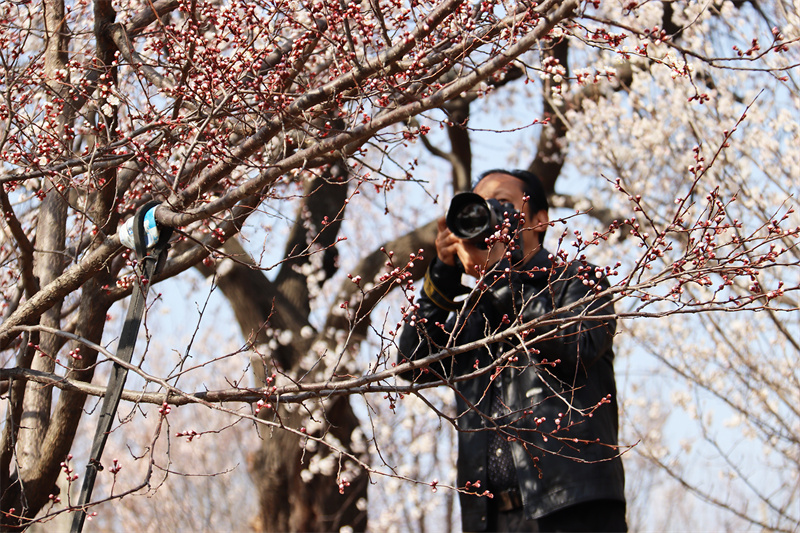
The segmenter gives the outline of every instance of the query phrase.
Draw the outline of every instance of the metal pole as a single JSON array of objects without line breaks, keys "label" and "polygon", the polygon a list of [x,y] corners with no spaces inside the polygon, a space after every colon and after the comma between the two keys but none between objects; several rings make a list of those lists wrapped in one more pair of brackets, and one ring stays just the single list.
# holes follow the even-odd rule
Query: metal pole
[{"label": "metal pole", "polygon": [[[146,298],[152,277],[160,261],[162,254],[166,253],[168,241],[172,231],[168,227],[160,236],[151,254],[146,253],[143,219],[146,212],[158,203],[153,201],[142,207],[135,216],[134,225],[134,234],[136,242],[136,253],[140,260],[141,276],[132,293],[131,301],[118,344],[117,358],[127,364],[131,361],[146,303]],[[71,533],[81,533],[86,517],[86,506],[90,500],[97,473],[103,469],[100,459],[118,407],[127,375],[127,368],[115,362],[110,376],[99,419],[79,499],[71,528]]]}]

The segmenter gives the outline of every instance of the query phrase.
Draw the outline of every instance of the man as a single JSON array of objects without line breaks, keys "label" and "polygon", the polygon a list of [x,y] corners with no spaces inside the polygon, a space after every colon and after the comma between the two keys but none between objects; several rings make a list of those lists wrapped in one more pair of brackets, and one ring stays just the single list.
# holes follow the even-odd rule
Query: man
[{"label": "man", "polygon": [[[538,178],[527,171],[492,170],[482,175],[473,191],[485,199],[493,199],[523,215],[515,231],[511,220],[483,247],[454,236],[441,218],[436,243],[437,257],[431,262],[415,312],[408,317],[399,339],[399,362],[416,360],[476,341],[541,317],[551,321],[471,351],[454,355],[402,376],[419,381],[446,380],[455,391],[459,436],[458,479],[464,531],[626,531],[623,469],[617,446],[618,422],[612,346],[615,323],[610,297],[591,297],[608,287],[605,277],[588,262],[560,263],[541,246],[548,223],[547,200]],[[461,303],[455,299],[471,291],[461,284],[462,272],[479,279],[478,287]]]}]

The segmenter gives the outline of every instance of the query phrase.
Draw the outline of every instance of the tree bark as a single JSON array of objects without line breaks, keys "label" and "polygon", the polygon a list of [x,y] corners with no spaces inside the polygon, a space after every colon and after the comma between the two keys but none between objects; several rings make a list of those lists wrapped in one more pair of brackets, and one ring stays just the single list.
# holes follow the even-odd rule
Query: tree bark
[{"label": "tree bark", "polygon": [[[302,366],[314,340],[326,334],[311,335],[309,279],[303,268],[314,263],[315,268],[322,268],[327,280],[335,271],[335,247],[348,192],[344,164],[336,164],[321,176],[308,182],[285,252],[285,260],[274,282],[270,281],[236,241],[229,241],[224,248],[230,257],[216,265],[216,282],[230,303],[244,336],[254,348],[253,365],[257,382],[261,387],[271,381],[273,372],[297,377],[306,373]],[[261,429],[261,447],[250,457],[250,468],[259,492],[260,513],[256,528],[265,531],[335,531],[346,525],[362,532],[366,527],[366,510],[358,502],[366,499],[367,474],[351,462],[347,476],[337,471],[302,474],[315,454],[329,455],[332,450],[307,447],[304,438],[292,431]],[[337,398],[327,402],[318,402],[314,407],[319,429],[308,434],[322,439],[327,433],[341,444],[341,451],[351,454],[352,434],[360,426],[347,398]],[[308,423],[307,412],[276,405],[261,411],[260,416],[268,418],[289,429],[298,430]],[[276,344],[275,338],[286,332],[291,333],[292,342]],[[197,266],[207,276],[215,271],[204,266]],[[321,339],[332,347],[332,340]]]},{"label": "tree bark", "polygon": [[[51,483],[43,457],[52,452],[43,447],[51,418],[52,387],[29,383],[25,388],[18,428],[16,451],[18,481],[23,484],[19,512],[24,515],[30,510],[35,513],[40,506],[39,500],[48,490],[40,485]],[[33,272],[39,286],[44,286],[58,278],[67,264],[65,250],[67,214],[67,203],[58,180],[45,179],[43,186],[46,195],[40,207],[34,254]],[[69,32],[65,22],[65,6],[62,0],[49,0],[44,3],[45,37],[45,70],[50,79],[55,79],[57,70],[67,73]],[[32,358],[31,369],[53,373],[56,364],[55,356],[61,344],[57,337],[49,334],[41,334],[39,341],[38,353]],[[57,300],[41,317],[40,324],[59,329],[61,318],[61,300]],[[64,82],[54,81],[49,84],[51,100],[59,100],[69,82],[68,77]],[[62,135],[70,119],[63,111],[54,117],[55,127]]]}]

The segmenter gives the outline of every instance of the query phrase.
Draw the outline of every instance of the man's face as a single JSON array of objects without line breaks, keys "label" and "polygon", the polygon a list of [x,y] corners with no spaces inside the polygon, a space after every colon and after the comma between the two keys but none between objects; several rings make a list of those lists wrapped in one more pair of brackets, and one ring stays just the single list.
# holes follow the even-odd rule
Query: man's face
[{"label": "man's face", "polygon": [[522,231],[524,245],[526,250],[532,250],[538,247],[540,243],[538,231],[532,230],[541,224],[548,222],[547,212],[543,210],[531,215],[529,203],[522,201],[525,195],[524,182],[516,177],[500,173],[494,173],[486,176],[476,185],[473,191],[485,199],[495,199],[502,203],[511,203],[516,210],[524,214],[525,222],[520,229],[529,231]]},{"label": "man's face", "polygon": [[523,205],[524,189],[524,183],[520,180],[510,175],[495,173],[484,177],[475,187],[473,191],[485,199],[493,199],[497,200],[501,203],[511,203],[517,211],[522,212],[528,217],[529,212],[527,204]]}]

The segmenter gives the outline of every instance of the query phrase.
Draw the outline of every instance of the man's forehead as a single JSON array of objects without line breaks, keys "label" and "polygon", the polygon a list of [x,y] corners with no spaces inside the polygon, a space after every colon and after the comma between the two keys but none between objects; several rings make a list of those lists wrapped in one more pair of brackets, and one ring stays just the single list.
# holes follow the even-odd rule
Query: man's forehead
[{"label": "man's forehead", "polygon": [[473,190],[476,193],[481,195],[486,194],[492,194],[498,191],[504,191],[512,192],[521,196],[524,194],[524,183],[519,179],[511,175],[499,173],[494,173],[486,176],[477,183]]}]

